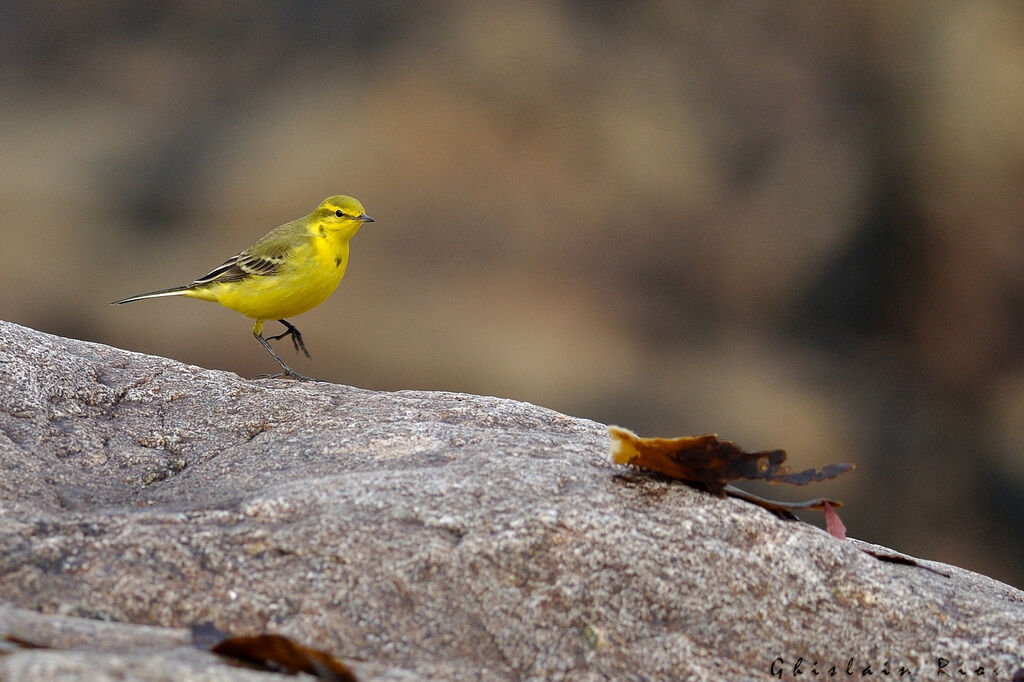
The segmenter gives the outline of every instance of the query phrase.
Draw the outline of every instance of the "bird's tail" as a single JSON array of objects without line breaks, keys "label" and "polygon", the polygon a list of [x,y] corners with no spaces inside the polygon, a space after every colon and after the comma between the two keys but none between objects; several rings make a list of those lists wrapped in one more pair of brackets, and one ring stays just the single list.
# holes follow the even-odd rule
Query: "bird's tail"
[{"label": "bird's tail", "polygon": [[136,295],[123,299],[112,302],[111,305],[118,305],[144,299],[168,296],[184,295],[190,289],[190,285],[186,285],[153,291]]}]

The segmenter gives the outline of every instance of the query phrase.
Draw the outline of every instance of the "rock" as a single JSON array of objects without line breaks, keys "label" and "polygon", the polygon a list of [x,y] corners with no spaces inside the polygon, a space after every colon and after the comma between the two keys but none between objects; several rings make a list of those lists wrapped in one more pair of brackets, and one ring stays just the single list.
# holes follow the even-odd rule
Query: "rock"
[{"label": "rock", "polygon": [[332,384],[249,379],[0,323],[0,625],[0,633],[52,647],[0,650],[0,680],[256,680],[267,675],[230,665],[190,645],[189,626],[207,622],[233,634],[277,633],[340,657],[364,680],[463,679],[741,679],[792,678],[800,657],[804,680],[829,669],[913,670],[915,680],[936,677],[939,661],[1008,678],[1024,663],[1024,592],[968,571],[922,560],[919,567],[882,562],[810,525],[783,520],[748,503],[713,496],[609,463],[606,426],[512,400],[441,392],[375,392]]}]

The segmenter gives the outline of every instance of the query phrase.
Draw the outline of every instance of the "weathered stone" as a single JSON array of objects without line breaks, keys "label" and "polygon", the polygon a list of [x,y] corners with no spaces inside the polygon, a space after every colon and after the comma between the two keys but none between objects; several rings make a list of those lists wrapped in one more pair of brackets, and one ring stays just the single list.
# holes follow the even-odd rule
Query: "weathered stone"
[{"label": "weathered stone", "polygon": [[458,394],[408,391],[381,393],[322,383],[257,380],[59,337],[0,321],[0,604],[0,632],[55,647],[0,653],[0,678],[13,680],[86,679],[264,680],[189,646],[188,626],[208,621],[232,633],[275,632],[341,657],[364,679],[766,679],[774,663],[786,679],[801,656],[806,680],[813,666],[897,671],[903,665],[925,680],[936,675],[937,659],[1010,677],[1024,653],[1024,592],[959,568],[920,561],[947,574],[880,561],[810,525],[784,521],[750,504],[718,497],[610,464],[605,426],[512,400]]}]

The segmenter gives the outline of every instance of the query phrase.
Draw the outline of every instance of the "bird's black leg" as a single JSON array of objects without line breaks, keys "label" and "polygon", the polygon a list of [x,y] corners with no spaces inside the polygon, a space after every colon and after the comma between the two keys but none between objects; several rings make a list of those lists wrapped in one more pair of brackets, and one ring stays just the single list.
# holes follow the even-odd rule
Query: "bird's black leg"
[{"label": "bird's black leg", "polygon": [[[257,378],[264,378],[268,376],[272,378],[287,376],[303,381],[315,381],[315,379],[304,375],[294,370],[283,361],[270,345],[268,339],[261,334],[254,331],[254,335],[257,340],[274,358],[280,365],[284,371],[280,374],[276,375],[261,375]],[[290,332],[286,332],[276,337],[269,337],[272,339],[277,339]]]},{"label": "bird's black leg", "polygon": [[305,354],[307,358],[311,358],[304,344],[301,334],[297,328],[286,320],[281,319],[277,320],[286,327],[286,331],[276,336],[267,337],[267,340],[277,340],[290,335],[296,352],[300,351]]}]

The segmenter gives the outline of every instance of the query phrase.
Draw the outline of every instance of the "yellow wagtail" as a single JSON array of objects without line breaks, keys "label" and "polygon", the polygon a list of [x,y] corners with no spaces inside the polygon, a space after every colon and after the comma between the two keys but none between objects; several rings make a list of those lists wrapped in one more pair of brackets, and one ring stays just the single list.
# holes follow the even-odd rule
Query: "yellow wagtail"
[{"label": "yellow wagtail", "polygon": [[[289,335],[296,350],[310,357],[298,329],[285,319],[307,311],[325,301],[343,279],[349,257],[349,241],[365,222],[374,222],[357,199],[347,196],[337,195],[325,199],[311,214],[273,229],[251,246],[229,259],[206,275],[186,285],[145,293],[112,302],[116,305],[143,299],[167,296],[184,296],[215,302],[256,320],[252,332],[261,345],[269,351],[285,371],[274,376],[288,376],[301,380],[311,379],[290,368],[268,343]],[[287,328],[281,334],[267,338],[262,335],[264,321],[275,318]]]}]

